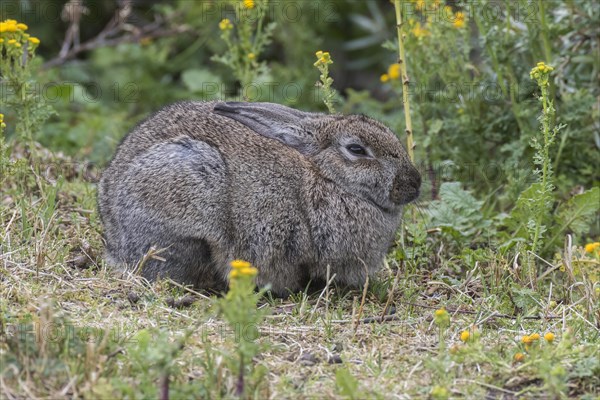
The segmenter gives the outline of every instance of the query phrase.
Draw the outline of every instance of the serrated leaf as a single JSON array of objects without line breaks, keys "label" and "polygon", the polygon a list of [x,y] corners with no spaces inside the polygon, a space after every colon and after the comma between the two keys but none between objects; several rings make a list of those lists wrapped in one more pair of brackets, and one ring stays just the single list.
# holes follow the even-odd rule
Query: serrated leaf
[{"label": "serrated leaf", "polygon": [[600,188],[595,187],[580,194],[575,195],[565,203],[561,204],[557,209],[555,221],[558,228],[554,230],[554,235],[548,246],[557,238],[569,231],[577,235],[583,234],[594,222],[594,217],[600,209]]},{"label": "serrated leaf", "polygon": [[431,221],[435,226],[442,228],[442,231],[447,233],[457,239],[464,238],[473,239],[476,234],[485,228],[490,227],[490,222],[483,217],[481,210],[484,202],[478,200],[469,192],[461,188],[460,182],[448,182],[442,184],[440,188],[440,200],[433,203],[430,209]]}]

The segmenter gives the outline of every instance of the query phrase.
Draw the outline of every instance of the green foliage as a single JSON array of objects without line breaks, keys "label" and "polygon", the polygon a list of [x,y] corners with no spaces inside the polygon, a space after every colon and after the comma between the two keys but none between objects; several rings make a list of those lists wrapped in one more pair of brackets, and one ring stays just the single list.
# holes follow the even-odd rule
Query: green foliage
[{"label": "green foliage", "polygon": [[441,185],[439,195],[441,200],[433,201],[430,207],[431,224],[436,227],[440,227],[444,233],[448,235],[461,244],[477,242],[479,237],[484,233],[490,237],[494,237],[493,221],[485,216],[483,212],[483,208],[484,202],[476,199],[470,192],[463,189],[461,183],[457,182],[446,182]]},{"label": "green foliage", "polygon": [[[266,0],[261,0],[251,3],[253,7],[247,7],[238,1],[229,1],[235,12],[234,22],[226,18],[218,24],[221,31],[221,39],[225,42],[227,51],[221,55],[213,55],[212,60],[218,62],[232,71],[242,88],[242,95],[246,101],[250,100],[247,91],[250,85],[264,78],[270,72],[266,62],[258,60],[264,50],[270,43],[276,24],[272,22],[265,25],[265,20],[268,9]],[[236,37],[232,32],[235,26]],[[222,6],[227,3],[223,2],[218,6]]]},{"label": "green foliage", "polygon": [[364,397],[364,393],[359,390],[359,383],[357,379],[345,368],[338,368],[335,373],[335,382],[339,392],[344,398],[353,399],[359,399]]}]

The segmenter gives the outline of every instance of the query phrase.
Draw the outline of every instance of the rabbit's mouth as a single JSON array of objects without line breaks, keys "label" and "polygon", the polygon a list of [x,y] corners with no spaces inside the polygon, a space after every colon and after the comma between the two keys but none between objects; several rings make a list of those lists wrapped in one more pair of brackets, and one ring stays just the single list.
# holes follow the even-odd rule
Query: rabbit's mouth
[{"label": "rabbit's mouth", "polygon": [[384,204],[379,200],[370,195],[365,195],[365,199],[374,207],[385,213],[390,214],[395,214],[399,212],[401,204],[396,203],[391,201],[384,201],[388,204]]}]

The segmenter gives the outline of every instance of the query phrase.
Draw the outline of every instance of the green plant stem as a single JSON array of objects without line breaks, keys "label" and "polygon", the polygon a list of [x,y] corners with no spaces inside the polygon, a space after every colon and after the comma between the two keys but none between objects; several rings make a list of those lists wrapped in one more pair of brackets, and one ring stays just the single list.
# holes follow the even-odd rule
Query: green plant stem
[{"label": "green plant stem", "polygon": [[414,164],[414,142],[410,110],[409,83],[410,83],[407,71],[407,66],[403,35],[402,30],[403,26],[403,22],[401,10],[401,0],[395,0],[394,3],[396,15],[398,43],[398,49],[399,57],[398,62],[401,67],[402,90],[405,119],[405,128],[407,144],[407,149],[410,159]]},{"label": "green plant stem", "polygon": [[[543,108],[543,116],[542,120],[543,128],[543,154],[541,183],[542,185],[542,190],[545,195],[549,177],[549,148],[550,126],[550,121],[548,99],[548,85],[541,85],[542,100]],[[536,223],[534,236],[532,246],[532,250],[534,253],[537,249],[538,242],[540,239],[542,222],[545,213],[539,212],[536,218]]]}]

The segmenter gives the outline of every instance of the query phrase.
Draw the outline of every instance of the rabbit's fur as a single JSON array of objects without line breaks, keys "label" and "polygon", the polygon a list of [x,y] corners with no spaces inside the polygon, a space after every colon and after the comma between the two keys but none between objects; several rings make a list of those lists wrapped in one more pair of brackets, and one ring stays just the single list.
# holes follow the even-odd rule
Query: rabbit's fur
[{"label": "rabbit's fur", "polygon": [[269,284],[275,294],[282,295],[302,289],[308,281],[325,280],[328,264],[335,281],[345,285],[358,286],[364,283],[367,271],[371,274],[381,266],[400,222],[401,206],[418,197],[421,179],[395,134],[379,122],[360,115],[329,115],[303,112],[272,103],[180,102],[164,108],[137,126],[123,141],[102,177],[99,187],[99,208],[103,223],[109,263],[133,266],[143,258],[152,246],[163,251],[156,257],[146,257],[142,273],[148,279],[165,277],[200,288],[226,288],[231,259],[245,259],[259,269],[257,283],[262,286]]}]

